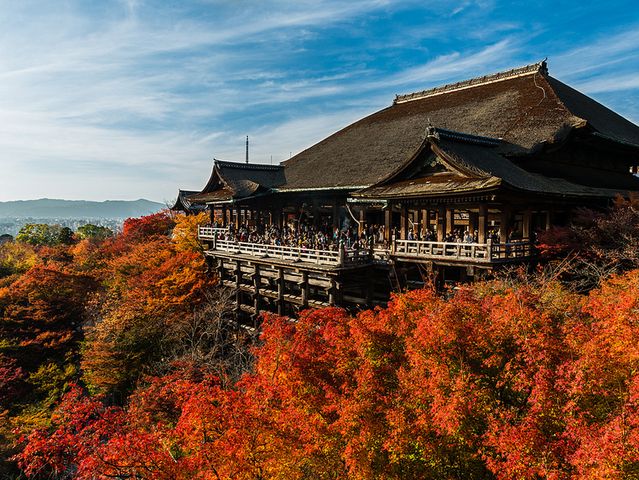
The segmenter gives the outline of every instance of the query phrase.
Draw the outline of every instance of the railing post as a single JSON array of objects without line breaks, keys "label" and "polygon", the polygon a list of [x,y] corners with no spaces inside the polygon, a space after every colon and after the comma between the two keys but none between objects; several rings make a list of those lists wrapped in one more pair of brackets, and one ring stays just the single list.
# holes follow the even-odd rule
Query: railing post
[{"label": "railing post", "polygon": [[396,252],[396,236],[394,232],[391,237],[391,254],[393,254],[393,256]]},{"label": "railing post", "polygon": [[213,233],[213,238],[212,249],[215,250],[217,249],[217,231],[214,230]]},{"label": "railing post", "polygon": [[345,247],[344,243],[342,239],[340,239],[338,248],[339,250],[339,265],[342,266],[345,264]]}]

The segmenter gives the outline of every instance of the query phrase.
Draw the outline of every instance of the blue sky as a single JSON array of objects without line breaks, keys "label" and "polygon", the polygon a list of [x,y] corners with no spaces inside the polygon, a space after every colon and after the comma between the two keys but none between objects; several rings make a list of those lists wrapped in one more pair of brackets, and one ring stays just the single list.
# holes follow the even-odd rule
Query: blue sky
[{"label": "blue sky", "polygon": [[243,161],[245,134],[251,137],[251,161],[276,164],[364,115],[389,105],[396,95],[534,62],[548,57],[550,74],[639,123],[639,8],[635,1],[545,1],[533,2],[397,0],[197,1],[58,1],[0,0],[0,201],[43,197],[93,200],[146,198],[169,202],[180,188],[199,189],[206,183],[214,158]]}]

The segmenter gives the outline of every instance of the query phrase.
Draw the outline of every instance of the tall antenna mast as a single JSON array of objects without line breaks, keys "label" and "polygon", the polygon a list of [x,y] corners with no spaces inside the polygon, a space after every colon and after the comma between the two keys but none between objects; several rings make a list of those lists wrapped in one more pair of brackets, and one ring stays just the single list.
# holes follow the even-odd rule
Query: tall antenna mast
[{"label": "tall antenna mast", "polygon": [[250,163],[249,162],[249,138],[247,134],[246,139],[246,164]]}]

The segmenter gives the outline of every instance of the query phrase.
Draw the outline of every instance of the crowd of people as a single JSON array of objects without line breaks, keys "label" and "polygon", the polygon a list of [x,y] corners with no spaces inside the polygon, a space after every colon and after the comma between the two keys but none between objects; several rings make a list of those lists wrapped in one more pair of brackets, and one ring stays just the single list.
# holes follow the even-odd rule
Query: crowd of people
[{"label": "crowd of people", "polygon": [[347,226],[340,228],[323,225],[318,227],[308,224],[301,223],[296,227],[289,224],[285,225],[281,228],[275,225],[247,224],[242,224],[238,227],[231,225],[221,234],[220,239],[241,242],[247,242],[281,246],[296,247],[315,250],[337,250],[341,244],[348,249],[358,249],[369,248],[371,244],[384,239],[383,227],[373,226],[360,234],[357,229]]},{"label": "crowd of people", "polygon": [[[281,228],[276,225],[256,223],[241,223],[238,228],[233,224],[226,227],[218,239],[240,242],[245,242],[319,250],[337,250],[341,244],[344,248],[357,250],[371,247],[371,245],[383,248],[388,248],[384,225],[371,224],[360,233],[359,229],[347,224],[341,228],[335,227],[325,224],[317,226],[300,222],[296,224],[286,224]],[[456,229],[444,235],[443,241],[451,243],[478,243],[478,231]],[[406,234],[406,240],[437,241],[437,232],[433,229],[411,229]],[[500,243],[500,229],[492,229],[487,232],[487,238],[494,243]],[[391,233],[390,238],[401,238],[398,230],[394,229]],[[221,222],[213,226],[222,227]]]}]

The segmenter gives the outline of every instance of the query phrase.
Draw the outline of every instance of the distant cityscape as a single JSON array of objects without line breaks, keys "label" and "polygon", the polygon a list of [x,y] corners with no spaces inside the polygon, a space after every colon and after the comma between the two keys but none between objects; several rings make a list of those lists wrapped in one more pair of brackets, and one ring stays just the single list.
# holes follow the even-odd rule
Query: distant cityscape
[{"label": "distant cityscape", "polygon": [[56,224],[76,230],[83,225],[92,224],[109,228],[115,232],[119,231],[127,218],[137,217],[154,213],[167,206],[163,204],[142,199],[130,201],[109,201],[101,202],[75,201],[52,199],[40,199],[35,200],[0,202],[0,235],[10,235],[14,237],[25,224]]},{"label": "distant cityscape", "polygon": [[27,224],[40,224],[59,225],[64,227],[68,227],[75,232],[80,227],[87,224],[92,224],[109,228],[115,233],[121,230],[125,218],[86,218],[82,219],[76,218],[46,218],[24,217],[15,217],[13,218],[0,218],[0,235],[10,235],[14,238],[22,227]]}]

